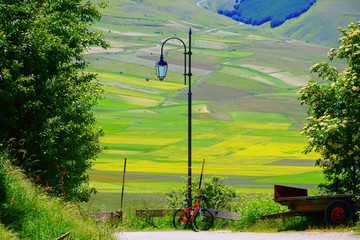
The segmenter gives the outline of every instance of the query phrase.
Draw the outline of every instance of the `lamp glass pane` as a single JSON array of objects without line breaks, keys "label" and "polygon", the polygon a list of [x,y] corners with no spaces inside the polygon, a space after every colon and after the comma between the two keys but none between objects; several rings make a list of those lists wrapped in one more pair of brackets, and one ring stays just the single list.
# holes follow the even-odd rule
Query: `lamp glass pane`
[{"label": "lamp glass pane", "polygon": [[160,79],[160,77],[165,78],[167,73],[167,69],[168,67],[167,65],[163,66],[157,65],[156,68],[156,74]]}]

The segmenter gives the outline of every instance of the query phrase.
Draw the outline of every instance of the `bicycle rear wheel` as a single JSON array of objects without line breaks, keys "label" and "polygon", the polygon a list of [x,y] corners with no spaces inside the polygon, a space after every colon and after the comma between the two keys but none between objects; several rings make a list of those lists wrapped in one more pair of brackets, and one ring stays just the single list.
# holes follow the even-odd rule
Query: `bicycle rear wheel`
[{"label": "bicycle rear wheel", "polygon": [[173,224],[176,229],[181,230],[186,228],[188,224],[188,221],[189,217],[187,212],[183,209],[179,209],[174,213],[173,220]]},{"label": "bicycle rear wheel", "polygon": [[205,231],[210,229],[212,226],[214,221],[214,217],[212,213],[209,210],[205,209],[200,209],[196,214],[193,220],[194,224],[196,229],[199,230]]}]

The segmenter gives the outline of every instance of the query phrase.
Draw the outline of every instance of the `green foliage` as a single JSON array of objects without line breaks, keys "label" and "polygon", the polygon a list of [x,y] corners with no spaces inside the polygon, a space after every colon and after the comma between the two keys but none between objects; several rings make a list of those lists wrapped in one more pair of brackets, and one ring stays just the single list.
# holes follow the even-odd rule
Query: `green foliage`
[{"label": "green foliage", "polygon": [[232,207],[233,211],[239,213],[239,221],[236,226],[237,229],[243,229],[249,227],[254,224],[258,221],[258,217],[269,214],[283,212],[286,208],[277,203],[274,202],[272,198],[273,198],[272,194],[243,194],[238,195],[236,202],[233,202]]},{"label": "green foliage", "polygon": [[100,34],[89,30],[89,26],[101,18],[98,9],[89,2],[84,3],[80,0],[54,1],[10,1],[0,0],[0,93],[1,97],[0,104],[0,137],[4,139],[16,138],[25,140],[24,146],[27,151],[26,157],[18,160],[20,165],[41,184],[49,187],[49,191],[62,196],[70,200],[87,200],[94,190],[88,184],[86,170],[90,168],[93,160],[101,149],[99,138],[104,134],[96,124],[94,115],[90,110],[102,96],[101,82],[96,81],[95,75],[83,71],[87,64],[81,53],[91,46],[99,45],[103,47],[108,46]]},{"label": "green foliage", "polygon": [[[236,197],[236,194],[234,188],[223,183],[224,179],[223,177],[215,176],[211,176],[213,177],[203,179],[201,187],[201,194],[207,197],[206,201],[201,202],[202,206],[206,208],[212,208],[220,210],[230,210],[229,202]],[[187,188],[187,178],[186,181],[181,189],[171,190],[167,195],[167,202],[169,207],[173,209],[183,208],[185,203],[182,199],[186,197],[188,193]],[[199,178],[193,178],[192,189],[192,194],[193,198],[198,195]]]},{"label": "green foliage", "polygon": [[311,71],[316,73],[329,83],[321,86],[312,80],[299,92],[301,103],[309,106],[308,113],[309,117],[307,123],[303,129],[303,134],[308,137],[308,145],[305,151],[307,153],[312,151],[319,152],[322,156],[317,160],[316,164],[324,169],[325,183],[319,186],[328,192],[345,193],[360,193],[360,156],[360,102],[358,97],[360,89],[360,22],[357,24],[351,23],[347,29],[339,29],[344,36],[340,41],[343,45],[337,50],[333,49],[329,52],[328,56],[330,60],[337,58],[347,60],[348,65],[343,72],[339,75],[337,68],[333,67],[326,63],[317,64],[312,67]]},{"label": "green foliage", "polygon": [[45,194],[41,189],[36,187],[33,183],[26,179],[21,170],[11,165],[8,155],[4,153],[0,153],[0,188],[2,192],[0,200],[0,221],[3,225],[0,226],[0,239],[16,239],[16,235],[21,239],[53,239],[59,237],[71,230],[71,239],[112,239],[111,235],[113,230],[107,224],[100,222],[96,222],[93,220],[82,216],[77,206],[69,203],[65,203],[59,198],[52,198]]},{"label": "green foliage", "polygon": [[232,212],[238,213],[239,217],[236,221],[217,219],[214,225],[214,229],[229,229],[233,231],[241,231],[270,232],[274,231],[275,232],[285,230],[306,230],[311,226],[310,222],[304,217],[293,217],[284,219],[262,220],[256,219],[264,215],[265,215],[288,211],[287,207],[281,205],[273,201],[273,194],[256,193],[252,194],[246,193],[239,193],[235,199],[229,204]]}]

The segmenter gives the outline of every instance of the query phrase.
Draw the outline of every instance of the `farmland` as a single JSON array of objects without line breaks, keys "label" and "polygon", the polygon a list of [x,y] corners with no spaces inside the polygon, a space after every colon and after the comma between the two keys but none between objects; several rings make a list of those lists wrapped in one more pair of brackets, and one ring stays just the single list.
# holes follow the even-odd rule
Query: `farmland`
[{"label": "farmland", "polygon": [[[105,97],[93,110],[105,134],[101,144],[107,148],[98,158],[89,174],[92,184],[99,192],[109,194],[121,191],[124,158],[128,159],[126,189],[127,193],[163,193],[183,183],[181,177],[187,175],[187,88],[183,79],[183,48],[175,41],[168,41],[165,47],[165,59],[169,65],[168,77],[161,82],[154,75],[154,64],[159,58],[161,44],[166,38],[176,36],[187,41],[189,26],[193,31],[193,107],[193,145],[193,174],[199,175],[202,160],[206,158],[205,175],[218,175],[227,177],[226,181],[240,192],[271,192],[274,184],[286,184],[314,189],[322,180],[321,168],[314,167],[315,154],[306,155],[302,153],[308,140],[300,134],[302,125],[306,120],[306,108],[298,102],[296,92],[311,78],[319,81],[316,76],[309,74],[309,67],[320,61],[325,61],[330,48],[285,38],[272,32],[246,25],[240,25],[227,18],[197,6],[191,1],[185,1],[184,5],[191,5],[202,14],[194,14],[185,21],[171,10],[159,15],[150,14],[142,8],[157,9],[147,1],[136,5],[136,1],[127,1],[122,5],[117,5],[115,1],[110,1],[111,7],[104,10],[104,17],[93,30],[102,32],[111,44],[111,48],[106,50],[94,49],[85,53],[89,64],[87,71],[97,73],[100,80],[104,83]],[[346,64],[336,60],[333,64],[341,69]],[[132,5],[139,8],[130,8],[134,12],[127,12]],[[206,21],[205,15],[212,20]]]}]

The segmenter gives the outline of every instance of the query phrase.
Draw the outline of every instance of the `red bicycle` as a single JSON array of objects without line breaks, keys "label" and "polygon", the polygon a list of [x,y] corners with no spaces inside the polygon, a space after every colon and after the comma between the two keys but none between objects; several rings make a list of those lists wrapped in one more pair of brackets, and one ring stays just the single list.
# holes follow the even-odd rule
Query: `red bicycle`
[{"label": "red bicycle", "polygon": [[[191,229],[195,231],[200,230],[205,231],[211,228],[213,224],[214,220],[214,217],[212,213],[208,210],[204,208],[202,208],[200,203],[201,201],[205,201],[207,199],[205,195],[200,195],[199,197],[195,196],[198,200],[196,204],[190,207],[186,205],[186,209],[179,209],[174,213],[173,220],[173,224],[175,228],[179,230],[184,229],[187,227],[191,227]],[[186,204],[188,199],[186,198],[185,197]]]}]

